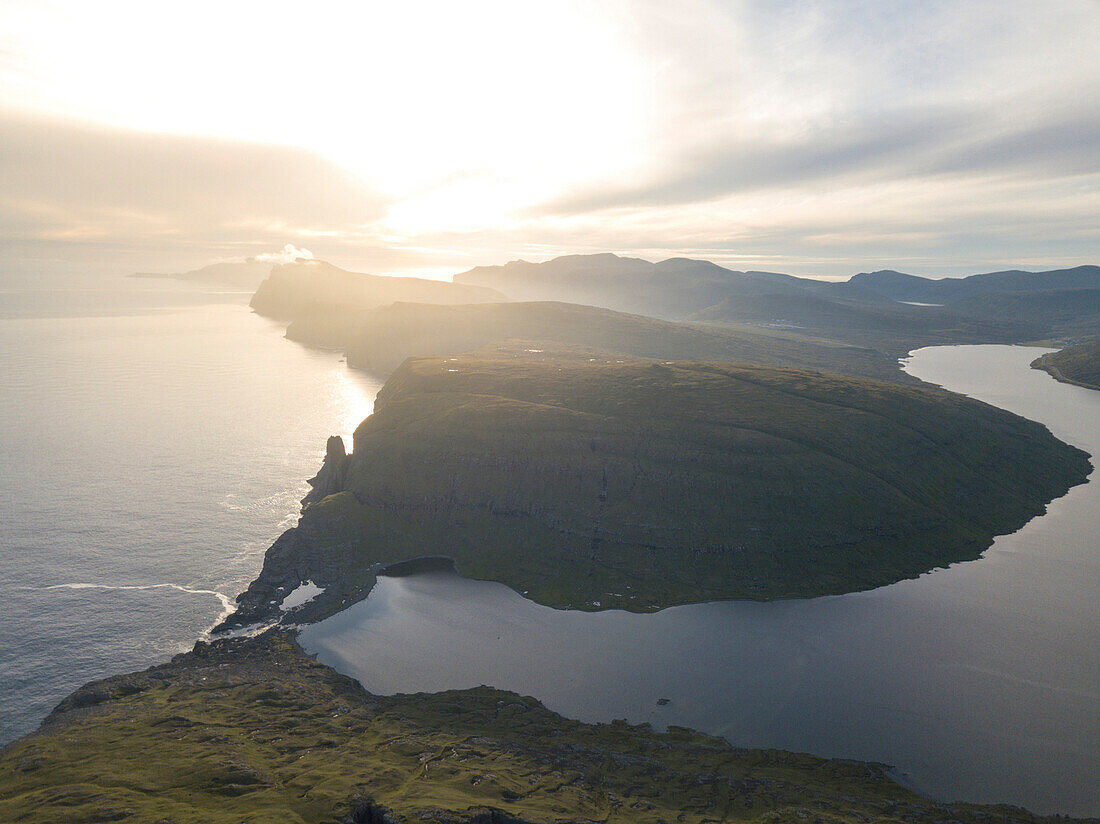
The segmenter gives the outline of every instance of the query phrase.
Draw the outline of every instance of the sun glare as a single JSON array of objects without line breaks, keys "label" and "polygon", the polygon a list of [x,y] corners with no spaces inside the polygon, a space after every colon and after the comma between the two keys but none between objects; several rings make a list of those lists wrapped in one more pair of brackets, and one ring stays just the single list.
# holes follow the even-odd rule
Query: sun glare
[{"label": "sun glare", "polygon": [[[332,2],[312,4],[307,16],[293,3],[197,2],[181,8],[118,0],[104,4],[17,4],[0,13],[12,43],[29,60],[1,93],[7,105],[32,102],[39,108],[145,130],[205,135],[306,147],[342,164],[376,189],[403,201],[390,221],[395,231],[473,227],[600,172],[629,167],[643,142],[642,69],[608,24],[571,2],[514,3],[490,0],[456,4],[434,0],[397,4]],[[126,20],[126,26],[104,27],[104,19]]]}]

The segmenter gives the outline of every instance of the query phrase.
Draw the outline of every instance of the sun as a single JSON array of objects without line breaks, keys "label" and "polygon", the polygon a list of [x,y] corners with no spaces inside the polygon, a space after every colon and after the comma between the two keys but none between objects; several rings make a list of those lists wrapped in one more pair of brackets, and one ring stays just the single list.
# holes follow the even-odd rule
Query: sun
[{"label": "sun", "polygon": [[197,1],[185,9],[162,4],[116,0],[103,3],[8,4],[0,16],[25,62],[5,83],[4,101],[141,130],[218,137],[304,147],[337,162],[397,202],[388,225],[396,232],[468,227],[485,224],[584,181],[630,167],[645,144],[645,65],[637,60],[611,20],[578,2],[426,1],[397,3],[314,2],[306,15],[296,3]]}]

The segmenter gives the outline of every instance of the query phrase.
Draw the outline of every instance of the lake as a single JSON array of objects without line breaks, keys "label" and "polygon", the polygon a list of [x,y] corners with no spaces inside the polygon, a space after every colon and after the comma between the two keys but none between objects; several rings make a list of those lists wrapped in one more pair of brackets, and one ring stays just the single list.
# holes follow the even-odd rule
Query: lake
[{"label": "lake", "polygon": [[[450,572],[381,579],[368,599],[302,632],[301,643],[321,661],[357,678],[369,691],[387,694],[489,685],[535,696],[556,712],[587,721],[625,720],[688,726],[725,737],[738,746],[779,748],[893,764],[902,781],[938,799],[1014,803],[1042,813],[1100,815],[1100,484],[1078,485],[1017,533],[999,537],[982,558],[876,590],[841,596],[765,603],[719,602],[672,608],[651,614],[569,612],[536,605],[500,584],[468,580]],[[1043,422],[1058,438],[1100,455],[1100,393],[1056,382],[1027,364],[1045,350],[1003,346],[934,347],[913,353],[904,366],[912,375]]]}]

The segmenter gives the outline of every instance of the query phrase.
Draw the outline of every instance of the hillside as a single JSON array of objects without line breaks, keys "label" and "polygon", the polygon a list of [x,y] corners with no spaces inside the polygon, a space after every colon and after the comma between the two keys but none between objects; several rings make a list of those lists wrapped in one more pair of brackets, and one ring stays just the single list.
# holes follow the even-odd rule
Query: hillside
[{"label": "hillside", "polygon": [[[775,273],[733,271],[706,261],[676,258],[656,263],[608,254],[567,256],[536,264],[517,260],[502,266],[478,267],[455,276],[455,283],[490,286],[518,300],[551,300],[582,303],[669,319],[782,328],[796,334],[874,348],[892,357],[921,346],[934,344],[1017,342],[1059,335],[1100,331],[1100,316],[1094,308],[1100,300],[1100,267],[1088,266],[1045,272],[1011,271],[935,280],[888,270],[855,275],[848,282],[838,283]],[[1059,298],[1036,297],[1048,292],[1063,292]],[[1069,291],[1077,292],[1078,303],[1069,298]],[[1028,312],[1029,292],[1034,311]]]},{"label": "hillside", "polygon": [[62,702],[39,731],[0,750],[0,819],[9,822],[199,822],[213,824],[248,822],[346,822],[350,824],[553,824],[591,822],[634,824],[821,820],[831,822],[1034,824],[1046,820],[1018,808],[937,803],[895,784],[883,765],[828,759],[783,751],[738,749],[719,739],[676,727],[664,732],[620,722],[585,724],[556,716],[533,699],[488,688],[417,695],[377,696],[305,655],[287,633],[269,632],[255,639],[204,644],[162,666],[89,684]]},{"label": "hillside", "polygon": [[726,301],[689,316],[689,320],[717,324],[730,323],[778,326],[794,334],[814,335],[851,345],[875,349],[892,358],[901,357],[913,349],[925,346],[973,343],[1007,343],[1038,338],[1048,331],[1048,326],[1014,314],[990,312],[965,313],[953,307],[916,306],[892,302],[860,301],[814,295],[762,295]]},{"label": "hillside", "polygon": [[491,287],[516,300],[531,301],[556,301],[585,304],[667,319],[678,319],[735,295],[794,294],[820,287],[822,283],[787,275],[761,272],[736,272],[707,261],[675,258],[656,263],[604,253],[592,255],[568,255],[542,263],[514,261],[502,266],[482,266],[454,276],[454,283]]},{"label": "hillside", "polygon": [[1057,352],[1044,355],[1032,362],[1031,366],[1046,371],[1058,380],[1100,390],[1100,339],[1066,347]]},{"label": "hillside", "polygon": [[306,508],[298,526],[284,534],[268,552],[261,575],[241,597],[230,626],[275,617],[282,597],[308,579],[326,590],[295,618],[309,621],[366,595],[380,565],[431,554],[450,556],[464,576],[500,581],[540,603],[559,607],[649,609],[714,599],[804,597],[871,588],[977,556],[1000,534],[1015,530],[1088,474],[1087,455],[1054,439],[1044,427],[975,401],[938,390],[764,367],[603,359],[577,354],[515,352],[510,356],[411,359],[392,375],[378,396],[374,413],[356,429],[353,454],[325,469],[344,489]]},{"label": "hillside", "polygon": [[[892,360],[870,349],[786,335],[781,330],[714,328],[694,326],[582,305],[544,302],[444,306],[402,303],[380,308],[359,317],[359,326],[348,349],[348,364],[385,377],[411,355],[448,356],[480,349],[491,344],[526,341],[529,348],[587,348],[596,353],[613,353],[669,360],[733,361],[778,366],[794,366],[912,383]],[[297,338],[296,324],[290,326],[287,337]]]},{"label": "hillside", "polygon": [[309,317],[315,323],[324,324],[330,314],[342,319],[376,307],[400,301],[442,304],[507,301],[503,295],[491,289],[412,277],[389,277],[350,272],[321,261],[301,260],[273,267],[252,298],[250,305],[258,313],[281,320],[293,321]]}]

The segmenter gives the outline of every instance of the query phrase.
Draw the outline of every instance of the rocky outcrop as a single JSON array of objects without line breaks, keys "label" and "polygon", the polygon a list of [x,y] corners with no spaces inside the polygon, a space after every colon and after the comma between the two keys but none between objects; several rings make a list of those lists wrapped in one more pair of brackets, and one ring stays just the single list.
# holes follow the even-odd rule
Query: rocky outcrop
[{"label": "rocky outcrop", "polygon": [[330,495],[343,491],[348,462],[343,440],[339,435],[329,436],[326,446],[326,453],[323,464],[317,475],[308,481],[312,489],[301,501],[303,510]]}]

